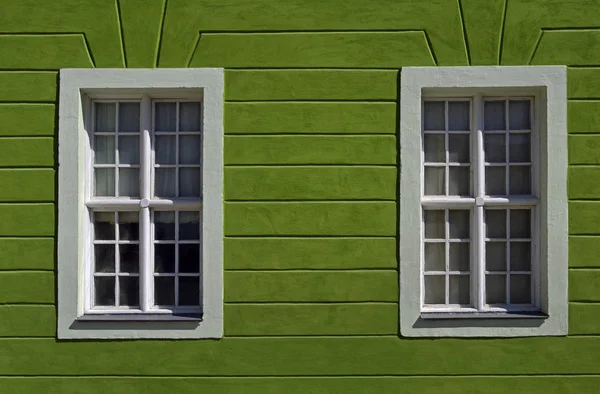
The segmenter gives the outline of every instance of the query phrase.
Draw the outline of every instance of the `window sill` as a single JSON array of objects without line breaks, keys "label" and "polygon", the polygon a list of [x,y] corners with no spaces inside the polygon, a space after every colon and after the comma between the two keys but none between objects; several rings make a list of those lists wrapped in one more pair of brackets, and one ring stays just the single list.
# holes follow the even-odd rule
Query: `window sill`
[{"label": "window sill", "polygon": [[195,321],[199,322],[202,321],[202,313],[194,314],[154,314],[88,314],[80,316],[76,320],[79,322],[99,322],[103,321],[112,322],[129,322],[137,321],[146,322],[151,321],[170,322],[168,321],[177,322],[191,322]]},{"label": "window sill", "polygon": [[514,311],[512,312],[421,312],[420,318],[426,320],[439,320],[462,319],[545,319],[549,318],[549,315],[542,312],[528,311]]}]

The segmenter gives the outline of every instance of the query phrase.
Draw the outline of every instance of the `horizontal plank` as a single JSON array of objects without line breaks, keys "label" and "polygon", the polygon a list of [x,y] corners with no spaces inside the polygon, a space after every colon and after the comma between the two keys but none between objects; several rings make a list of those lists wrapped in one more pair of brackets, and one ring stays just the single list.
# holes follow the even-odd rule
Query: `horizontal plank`
[{"label": "horizontal plank", "polygon": [[55,108],[54,104],[0,104],[0,119],[2,119],[0,126],[0,136],[53,136],[55,132],[55,125],[54,120],[55,112]]},{"label": "horizontal plank", "polygon": [[190,67],[214,67],[239,68],[258,67],[262,68],[305,67],[321,68],[327,67],[362,68],[397,68],[409,66],[435,66],[425,35],[422,31],[402,31],[400,32],[335,32],[253,33],[238,34],[232,33],[203,33],[191,58]]},{"label": "horizontal plank", "polygon": [[568,204],[569,210],[568,220],[569,224],[569,233],[572,235],[593,235],[600,234],[600,201],[573,201]]},{"label": "horizontal plank", "polygon": [[568,124],[568,133],[600,133],[600,101],[570,101],[567,106]]},{"label": "horizontal plank", "polygon": [[225,70],[225,99],[241,101],[280,100],[396,100],[398,95],[397,80],[399,71],[387,70]]},{"label": "horizontal plank", "polygon": [[320,377],[264,377],[260,378],[230,377],[197,377],[179,378],[155,377],[148,379],[134,377],[33,377],[29,378],[11,377],[0,377],[0,384],[10,393],[26,393],[43,392],[49,394],[78,393],[95,394],[105,394],[109,386],[111,394],[128,394],[132,393],[161,394],[167,392],[185,393],[194,392],[247,394],[251,393],[274,394],[284,393],[289,394],[362,394],[366,393],[427,394],[449,394],[478,393],[495,394],[516,393],[541,394],[594,393],[600,383],[600,376],[481,376],[458,377],[454,376],[416,377],[408,376],[338,377],[334,378]]},{"label": "horizontal plank", "polygon": [[2,34],[0,37],[0,48],[2,48],[3,55],[0,59],[0,69],[51,69],[72,68],[84,68],[91,67],[92,63],[86,48],[86,45],[83,34],[62,34],[52,35],[48,34],[38,35],[33,34],[29,35],[18,35]]},{"label": "horizontal plank", "polygon": [[342,302],[379,301],[398,302],[398,273],[392,270],[380,271],[370,270],[368,271],[306,271],[302,272],[292,271],[271,271],[267,272],[253,271],[225,272],[225,301],[245,303],[252,302]]},{"label": "horizontal plank", "polygon": [[360,167],[356,166],[342,167],[320,167],[308,166],[304,167],[231,167],[225,169],[224,186],[224,199],[229,200],[396,200],[397,172],[396,167]]},{"label": "horizontal plank", "polygon": [[[497,375],[500,371],[503,375],[562,374],[600,374],[600,337],[552,337],[479,339],[469,340],[460,339],[408,340],[392,336],[386,337],[322,338],[224,338],[219,341],[167,341],[155,340],[133,341],[57,341],[53,338],[43,339],[1,339],[0,354],[0,375],[65,375],[208,376],[215,375],[220,376],[379,375]],[[169,354],[168,363],[155,361],[164,359]]]},{"label": "horizontal plank", "polygon": [[299,305],[238,305],[226,305],[224,309],[224,324],[225,336],[291,336],[306,335],[310,336],[321,335],[341,336],[346,335],[396,335],[398,331],[398,304],[321,304]]},{"label": "horizontal plank", "polygon": [[13,272],[0,272],[0,303],[50,303],[54,302],[54,272],[29,271]]},{"label": "horizontal plank", "polygon": [[600,97],[600,93],[597,88],[600,84],[600,68],[569,68],[567,70],[567,99],[587,99],[598,98]]},{"label": "horizontal plank", "polygon": [[0,167],[21,167],[25,166],[30,167],[49,167],[54,166],[54,142],[53,138],[47,137],[8,137],[4,138],[0,137]]},{"label": "horizontal plank", "polygon": [[600,166],[596,167],[588,166],[583,167],[581,166],[577,166],[568,168],[568,196],[572,199],[596,199],[600,198],[600,173]]},{"label": "horizontal plank", "polygon": [[54,270],[54,239],[50,238],[0,238],[0,270],[16,270],[20,269],[43,270]]},{"label": "horizontal plank", "polygon": [[600,304],[587,304],[571,303],[569,306],[569,335],[600,335]]},{"label": "horizontal plank", "polygon": [[[589,65],[598,65],[597,51],[592,49],[600,47],[600,32],[596,30],[585,29],[584,31],[580,30],[559,31],[555,30],[545,30],[542,35],[539,44],[530,64],[535,65],[578,65],[582,66]],[[588,7],[594,7],[597,5],[593,4]],[[564,27],[571,27],[568,24]]]},{"label": "horizontal plank", "polygon": [[288,235],[311,236],[396,236],[396,204],[392,202],[304,202],[300,203],[286,202],[279,203],[263,202],[247,202],[241,203],[227,202],[225,206],[224,232],[226,236],[261,236],[265,235],[282,236]]},{"label": "horizontal plank", "polygon": [[35,236],[53,236],[55,228],[55,210],[53,204],[40,203],[34,204],[8,204],[2,203],[0,209],[0,236]]},{"label": "horizontal plank", "polygon": [[55,307],[52,305],[0,305],[0,337],[51,337],[55,335],[56,319]]},{"label": "horizontal plank", "polygon": [[40,102],[57,101],[56,93],[57,89],[57,72],[38,72],[0,71],[0,86],[3,86],[0,90],[0,102],[4,101],[15,102],[23,101],[28,102]]},{"label": "horizontal plank", "polygon": [[330,134],[348,133],[367,134],[394,134],[396,130],[396,122],[397,108],[395,103],[341,102],[299,102],[293,103],[287,102],[233,103],[225,103],[225,133],[232,134],[257,134],[323,133]]},{"label": "horizontal plank", "polygon": [[568,138],[568,148],[569,164],[600,164],[600,136],[594,135],[570,135]]},{"label": "horizontal plank", "polygon": [[600,301],[600,270],[590,269],[579,269],[569,271],[569,301],[591,301],[593,302]]},{"label": "horizontal plank", "polygon": [[224,263],[225,269],[356,269],[361,268],[378,269],[396,269],[398,264],[396,259],[397,247],[396,238],[224,238]]},{"label": "horizontal plank", "polygon": [[44,201],[42,202],[54,201],[55,197],[55,192],[54,188],[55,184],[54,173],[54,169],[0,169],[0,202],[14,202],[25,201],[29,202]]},{"label": "horizontal plank", "polygon": [[323,164],[338,165],[342,164],[365,165],[385,165],[396,164],[396,148],[397,144],[395,136],[371,136],[367,135],[337,136],[304,136],[298,135],[276,136],[241,136],[229,135],[225,137],[224,165],[250,165],[293,164],[300,165]]}]

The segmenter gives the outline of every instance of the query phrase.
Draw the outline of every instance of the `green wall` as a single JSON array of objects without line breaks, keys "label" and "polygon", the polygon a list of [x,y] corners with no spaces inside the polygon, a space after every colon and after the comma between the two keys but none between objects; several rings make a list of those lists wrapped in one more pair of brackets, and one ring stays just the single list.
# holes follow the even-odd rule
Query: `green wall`
[{"label": "green wall", "polygon": [[[68,0],[55,1],[2,0],[0,8],[0,393],[133,393],[196,392],[219,393],[594,393],[600,383],[600,128],[600,7],[597,0]],[[494,339],[400,339],[398,329],[397,192],[398,78],[402,66],[568,64],[570,285],[569,337]],[[225,140],[225,336],[222,340],[168,341],[57,341],[55,293],[57,71],[62,67],[226,67]]]}]

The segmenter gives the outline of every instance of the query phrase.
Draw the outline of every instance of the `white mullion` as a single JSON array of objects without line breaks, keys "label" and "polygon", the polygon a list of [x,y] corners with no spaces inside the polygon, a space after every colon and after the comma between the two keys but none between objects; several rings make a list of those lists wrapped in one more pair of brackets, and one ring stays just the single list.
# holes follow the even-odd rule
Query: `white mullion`
[{"label": "white mullion", "polygon": [[176,119],[175,136],[176,140],[175,149],[176,153],[175,157],[176,161],[175,166],[176,173],[175,178],[175,197],[179,197],[180,192],[179,191],[179,161],[180,163],[179,156],[179,122],[180,122],[179,118],[180,104],[178,100],[176,103]]},{"label": "white mullion", "polygon": [[174,282],[175,298],[174,296],[175,302],[175,307],[179,307],[179,211],[175,211],[174,214],[175,239],[175,271]]},{"label": "white mullion", "polygon": [[445,165],[444,169],[445,173],[445,195],[448,196],[449,194],[449,185],[450,181],[449,176],[449,149],[448,116],[449,115],[448,110],[448,101],[444,100],[444,118],[445,126],[444,124],[445,155]]},{"label": "white mullion", "polygon": [[509,151],[510,143],[509,122],[509,118],[508,111],[509,113],[508,99],[504,100],[505,120],[505,131],[504,129],[505,140],[505,192],[507,196],[510,195],[510,179],[509,181],[510,173],[510,166]]},{"label": "white mullion", "polygon": [[449,278],[449,253],[450,249],[449,236],[450,227],[449,222],[449,209],[444,209],[445,232],[445,236],[444,240],[445,244],[445,303],[447,306],[450,302],[449,298],[450,296],[450,292],[449,285],[450,287]]},{"label": "white mullion", "polygon": [[475,131],[474,158],[475,162],[474,169],[474,181],[475,187],[476,205],[474,209],[473,228],[473,236],[474,240],[473,251],[473,259],[471,269],[474,277],[473,281],[475,290],[474,303],[477,310],[483,310],[485,303],[485,226],[483,197],[485,194],[485,169],[484,146],[484,137],[483,133],[484,125],[484,103],[482,94],[476,94],[473,99],[474,107],[474,121]]},{"label": "white mullion", "polygon": [[141,183],[140,188],[141,203],[140,201],[139,224],[140,228],[139,235],[139,259],[140,281],[139,285],[140,293],[140,307],[143,312],[147,312],[153,304],[153,294],[152,269],[151,264],[152,260],[152,242],[150,209],[147,203],[151,197],[152,150],[151,138],[152,122],[152,103],[148,94],[142,97],[140,112],[140,124],[141,128],[140,139],[140,179]]},{"label": "white mullion", "polygon": [[118,190],[119,182],[119,173],[120,175],[119,166],[119,103],[115,101],[115,117],[116,115],[115,124],[115,163],[114,167],[115,175],[114,180],[115,178],[115,191],[114,196],[119,196],[119,188]]},{"label": "white mullion", "polygon": [[120,291],[119,275],[120,271],[120,263],[119,242],[120,238],[119,223],[120,223],[119,212],[115,212],[115,272],[115,305],[116,307],[120,306],[120,301],[119,297]]},{"label": "white mullion", "polygon": [[505,262],[506,266],[506,280],[505,278],[506,284],[506,303],[507,305],[511,303],[510,296],[510,253],[511,243],[510,220],[511,210],[509,207],[506,211],[506,239],[507,237],[506,246],[506,258]]}]

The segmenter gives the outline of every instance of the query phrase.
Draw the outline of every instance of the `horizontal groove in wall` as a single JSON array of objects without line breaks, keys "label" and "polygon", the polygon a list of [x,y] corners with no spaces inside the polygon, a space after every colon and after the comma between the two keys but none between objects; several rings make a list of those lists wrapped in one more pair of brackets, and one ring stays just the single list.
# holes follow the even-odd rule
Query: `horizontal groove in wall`
[{"label": "horizontal groove in wall", "polygon": [[[275,133],[230,133],[226,132],[224,133],[228,138],[233,137],[249,137],[253,136],[260,137],[270,136],[275,137],[280,137],[309,136],[313,137],[324,136],[332,137],[337,136],[343,137],[344,136],[367,136],[371,137],[384,136],[394,136],[397,134],[387,133],[324,133],[313,133],[297,132]],[[582,133],[589,136],[593,134]]]},{"label": "horizontal groove in wall", "polygon": [[388,235],[376,236],[370,236],[358,235],[354,236],[350,235],[343,236],[335,235],[294,235],[290,236],[274,235],[259,235],[261,236],[253,235],[227,235],[223,238],[237,238],[256,239],[267,238],[290,239],[300,239],[313,238],[317,239],[326,238],[324,239],[333,238],[339,239],[342,238],[358,238],[362,239],[373,238],[385,238],[389,239],[394,237]]},{"label": "horizontal groove in wall", "polygon": [[56,105],[58,101],[39,101],[31,100],[23,101],[25,100],[15,101],[8,101],[0,100],[0,104],[8,104],[27,105],[48,104],[52,105]]},{"label": "horizontal groove in wall", "polygon": [[251,71],[266,71],[289,70],[322,70],[333,71],[337,70],[344,71],[350,70],[371,71],[397,71],[401,69],[401,67],[393,68],[389,68],[381,67],[383,68],[361,67],[259,67],[226,67],[225,70],[237,70],[242,71],[246,70]]},{"label": "horizontal groove in wall", "polygon": [[320,301],[316,302],[312,301],[295,301],[291,302],[273,301],[263,301],[259,302],[255,301],[247,302],[243,301],[235,302],[225,302],[224,305],[258,305],[281,306],[308,305],[324,305],[335,305],[339,306],[348,305],[383,305],[398,304],[398,301]]},{"label": "horizontal groove in wall", "polygon": [[286,100],[270,100],[266,99],[264,100],[225,100],[224,103],[242,103],[255,104],[266,103],[270,104],[277,103],[316,103],[314,104],[323,103],[397,103],[397,100],[389,99],[333,99],[311,100],[298,99],[296,100],[292,99]]},{"label": "horizontal groove in wall", "polygon": [[367,272],[379,271],[383,273],[392,271],[397,272],[397,269],[368,268],[329,268],[331,269],[323,268],[313,268],[315,269],[307,268],[278,269],[254,269],[251,268],[247,269],[225,269],[224,272],[254,272],[252,273],[261,272],[295,272],[293,273],[312,272],[352,272],[369,271]]},{"label": "horizontal groove in wall", "polygon": [[[287,375],[197,375],[193,376],[187,375],[153,375],[149,376],[131,375],[45,375],[0,375],[0,378],[30,379],[34,377],[38,379],[64,378],[79,379],[97,378],[102,379],[107,378],[152,379],[237,379],[235,378],[256,380],[263,379],[309,379],[316,378],[323,379],[356,378],[373,379],[386,377],[391,378],[405,379],[424,378],[456,379],[467,378],[502,378],[511,377],[518,378],[541,377],[600,377],[600,374],[573,373],[551,374],[499,374],[455,374],[451,375],[431,374],[417,374],[403,375],[377,374],[361,375],[357,374],[345,375],[341,374],[319,375],[295,375],[291,376]],[[1,339],[20,339],[18,338],[0,338]],[[37,339],[35,338],[25,338],[28,339]],[[48,339],[40,337],[39,339]],[[278,338],[286,338],[284,337],[275,337]]]},{"label": "horizontal groove in wall", "polygon": [[394,202],[398,199],[395,198],[391,199],[380,198],[382,199],[354,199],[350,200],[344,199],[345,200],[335,199],[281,199],[281,198],[277,200],[243,199],[225,199],[223,200],[229,203],[291,203],[301,203],[305,202],[316,203],[320,202],[335,203],[340,203],[365,202]]},{"label": "horizontal groove in wall", "polygon": [[[223,167],[250,168],[279,168],[277,167],[286,168],[295,168],[328,167],[334,167],[371,168],[388,168],[392,167],[395,168],[399,166],[395,164],[384,165],[380,164],[375,164],[371,165],[367,164],[255,164],[257,165],[249,164],[228,164]],[[596,166],[600,168],[600,165]]]}]

